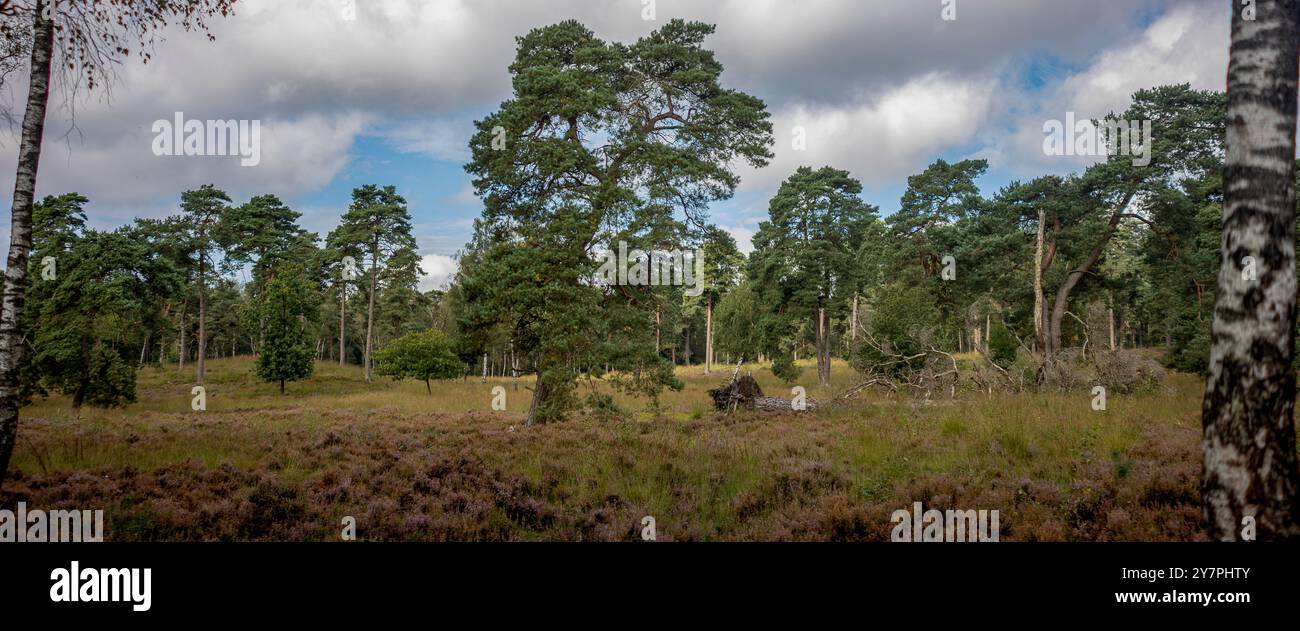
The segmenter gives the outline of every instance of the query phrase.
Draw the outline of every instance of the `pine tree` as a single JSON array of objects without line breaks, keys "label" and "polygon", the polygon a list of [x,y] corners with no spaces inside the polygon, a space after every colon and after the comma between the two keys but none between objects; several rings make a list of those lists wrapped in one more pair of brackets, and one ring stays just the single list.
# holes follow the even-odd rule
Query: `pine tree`
[{"label": "pine tree", "polygon": [[655,313],[667,292],[630,284],[597,285],[595,254],[624,240],[633,248],[651,249],[673,238],[681,246],[688,230],[701,225],[709,203],[730,196],[739,182],[732,166],[743,162],[763,167],[770,158],[771,124],[762,100],[720,85],[721,65],[702,44],[714,27],[676,19],[631,45],[604,42],[575,20],[537,29],[520,38],[511,72],[515,95],[477,124],[478,131],[471,140],[472,162],[466,166],[485,205],[472,249],[477,257],[470,274],[461,275],[468,311],[462,319],[469,336],[505,324],[513,347],[538,376],[527,423],[561,419],[574,405],[575,367],[609,365],[620,373],[633,375],[621,384],[641,395],[680,385],[654,346]]},{"label": "pine tree", "polygon": [[375,185],[366,185],[353,190],[351,204],[340,224],[327,238],[327,246],[345,256],[363,254],[369,258],[367,298],[366,336],[363,359],[365,379],[371,381],[376,296],[382,266],[388,274],[397,273],[394,263],[409,268],[418,267],[418,257],[413,256],[416,245],[411,229],[411,220],[404,198],[397,194],[395,187],[389,186],[381,188]]}]

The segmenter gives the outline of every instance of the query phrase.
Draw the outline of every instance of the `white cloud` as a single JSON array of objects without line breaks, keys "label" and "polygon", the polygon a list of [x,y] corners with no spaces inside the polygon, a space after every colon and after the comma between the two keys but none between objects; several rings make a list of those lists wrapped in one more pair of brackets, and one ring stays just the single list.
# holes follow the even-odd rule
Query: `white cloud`
[{"label": "white cloud", "polygon": [[423,292],[435,289],[444,289],[454,277],[458,269],[458,264],[455,259],[444,255],[431,254],[422,256],[420,264],[422,275],[419,282],[418,289]]},{"label": "white cloud", "polygon": [[[992,0],[963,4],[956,22],[941,21],[939,3],[847,0],[806,0],[798,4],[773,0],[658,0],[658,21],[641,20],[641,0],[357,0],[355,20],[345,20],[341,0],[241,0],[234,18],[213,21],[215,43],[195,33],[169,32],[148,65],[133,58],[120,67],[110,103],[97,94],[77,107],[75,131],[66,112],[50,111],[39,193],[77,190],[91,197],[91,221],[108,222],[174,209],[180,190],[212,181],[237,197],[266,192],[300,198],[319,193],[333,180],[378,160],[358,150],[358,138],[371,134],[400,152],[463,163],[471,121],[488,113],[510,94],[509,66],[520,34],[573,17],[606,39],[629,43],[677,16],[715,24],[718,31],[705,42],[725,68],[723,83],[761,98],[771,107],[777,138],[775,163],[760,172],[742,169],[744,189],[766,196],[799,165],[846,167],[868,185],[894,185],[955,146],[979,146],[998,163],[1042,170],[1041,127],[1045,113],[1119,107],[1135,88],[1183,80],[1222,89],[1227,32],[1226,7],[1218,0],[1109,0],[1100,3],[1014,0]],[[150,123],[178,111],[196,119],[262,119],[264,148],[261,166],[240,168],[236,158],[157,158],[149,151]],[[1084,71],[1033,96],[997,82],[1011,63],[1044,56]],[[0,187],[11,191],[16,140],[9,136],[0,151]],[[798,123],[809,130],[807,153],[790,152],[790,128]],[[1149,28],[1135,30],[1134,17],[1161,15]],[[453,243],[433,246],[421,239],[426,251],[455,251]],[[1041,96],[1046,105],[1025,111],[1026,103]],[[20,76],[7,84],[15,91],[25,85]],[[725,223],[745,223],[738,217],[719,217]],[[23,95],[15,92],[8,101],[21,104]],[[463,190],[455,201],[470,203]],[[463,234],[442,236],[463,242]]]},{"label": "white cloud", "polygon": [[468,144],[474,130],[472,122],[468,121],[440,120],[405,122],[388,125],[379,130],[378,134],[403,153],[418,153],[442,160],[461,163],[469,161],[470,155]]},{"label": "white cloud", "polygon": [[1227,55],[1229,39],[1227,10],[1220,3],[1179,5],[1158,19],[1148,28],[1139,40],[1128,46],[1119,47],[1103,52],[1089,68],[1065,81],[1060,91],[1062,99],[1077,111],[1102,114],[1112,109],[1119,111],[1128,104],[1130,96],[1137,90],[1170,83],[1189,83],[1195,89],[1226,90]]},{"label": "white cloud", "polygon": [[[254,166],[242,166],[239,155],[213,156],[154,155],[152,145],[156,135],[150,128],[154,119],[172,120],[172,112],[120,129],[86,128],[81,134],[61,141],[53,134],[48,134],[43,149],[38,195],[75,191],[89,196],[96,212],[117,206],[133,207],[174,198],[182,191],[212,182],[237,198],[260,193],[274,193],[287,198],[316,191],[330,183],[346,167],[354,140],[364,129],[369,117],[359,113],[342,112],[326,114],[309,114],[293,119],[260,119],[260,162]],[[11,190],[16,161],[15,151],[0,152],[0,185]],[[204,119],[185,110],[185,119]]]},{"label": "white cloud", "polygon": [[[760,171],[741,170],[745,188],[773,189],[800,166],[820,167],[826,165],[848,170],[863,183],[876,184],[895,181],[919,170],[934,159],[944,148],[972,140],[987,117],[991,83],[956,79],[930,73],[885,93],[879,98],[856,106],[834,107],[798,105],[774,114],[775,157],[770,166]],[[793,143],[797,128],[806,134],[806,150],[795,150]]]},{"label": "white cloud", "polygon": [[466,184],[452,199],[456,202],[462,204],[478,204],[479,200],[472,184]]},{"label": "white cloud", "polygon": [[739,251],[746,255],[750,254],[754,249],[752,240],[755,235],[756,230],[743,226],[725,226],[719,226],[732,236],[735,240]]},{"label": "white cloud", "polygon": [[1048,170],[1063,172],[1078,170],[1102,158],[1094,157],[1043,155],[1044,123],[1049,120],[1064,120],[1067,112],[1074,112],[1077,120],[1100,118],[1111,112],[1121,113],[1130,105],[1132,94],[1142,89],[1171,84],[1188,83],[1194,90],[1226,90],[1229,15],[1222,4],[1201,2],[1178,5],[1156,19],[1133,42],[1100,52],[1081,71],[1065,77],[1037,99],[1029,99],[1022,93],[1010,93],[1001,96],[994,109],[1019,110],[980,154],[990,160],[991,167],[1006,169],[1019,176],[1033,176]]}]

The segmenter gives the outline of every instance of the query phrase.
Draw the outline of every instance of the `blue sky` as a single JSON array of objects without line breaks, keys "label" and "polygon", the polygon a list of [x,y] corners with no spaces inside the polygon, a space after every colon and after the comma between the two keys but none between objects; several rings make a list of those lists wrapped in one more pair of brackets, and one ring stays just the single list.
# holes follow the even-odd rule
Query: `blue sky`
[{"label": "blue sky", "polygon": [[[908,177],[935,160],[989,159],[990,171],[978,182],[988,195],[1011,180],[1084,169],[1091,158],[1044,156],[1041,147],[1043,122],[1073,112],[1084,119],[1123,109],[1135,89],[1184,81],[1202,89],[1223,89],[1229,5],[1219,0],[1109,0],[1094,3],[1016,0],[957,0],[957,20],[941,20],[939,1],[810,0],[798,2],[732,0],[656,1],[653,20],[645,20],[645,0],[357,0],[354,19],[346,19],[346,0],[246,0],[235,17],[216,25],[217,41],[171,32],[149,64],[125,62],[109,99],[102,92],[70,100],[56,92],[37,194],[77,191],[89,196],[91,225],[110,228],[138,217],[175,213],[180,192],[211,181],[240,202],[258,193],[276,193],[304,214],[303,225],[323,234],[335,225],[355,185],[393,183],[409,202],[429,288],[444,283],[456,267],[452,256],[467,240],[480,208],[463,167],[471,124],[509,97],[508,73],[515,37],[540,26],[575,17],[607,40],[634,41],[674,16],[714,23],[718,31],[707,42],[727,69],[723,82],[764,99],[773,117],[776,159],[765,170],[739,169],[743,183],[734,198],[714,204],[711,217],[746,247],[780,181],[800,165],[844,167],[864,182],[864,198],[887,215],[896,209]],[[237,157],[153,156],[151,121],[171,118],[176,111],[196,119],[256,119],[262,123],[263,160],[255,167],[240,167]],[[1,184],[12,188],[16,141],[11,133],[4,146]],[[22,77],[6,85],[8,103],[22,103]],[[789,141],[795,127],[806,131],[807,150],[794,152]]]}]

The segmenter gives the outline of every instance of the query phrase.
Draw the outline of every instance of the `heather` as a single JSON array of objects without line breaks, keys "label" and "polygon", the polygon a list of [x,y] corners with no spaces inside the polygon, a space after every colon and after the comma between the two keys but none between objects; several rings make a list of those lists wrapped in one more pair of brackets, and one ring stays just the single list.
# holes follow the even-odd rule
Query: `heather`
[{"label": "heather", "polygon": [[[189,375],[170,367],[141,370],[137,403],[111,410],[83,408],[78,419],[64,396],[26,406],[3,505],[25,500],[31,507],[104,509],[107,541],[339,540],[343,516],[355,516],[359,539],[437,541],[640,540],[642,516],[656,517],[658,540],[797,540],[888,541],[891,513],[921,500],[927,508],[999,509],[1004,541],[1184,540],[1205,538],[1198,495],[1201,381],[1196,376],[1171,372],[1161,387],[1128,395],[1110,394],[1105,411],[1094,411],[1086,390],[984,394],[964,389],[954,398],[919,399],[870,389],[809,413],[714,412],[706,391],[725,379],[731,369],[705,376],[698,365],[675,371],[686,387],[650,399],[630,398],[595,380],[583,386],[612,397],[610,406],[563,421],[524,427],[532,379],[459,379],[426,384],[378,378],[367,386],[359,367],[320,362],[311,376],[279,394],[278,385],[256,379],[250,357],[210,361],[206,412],[191,411]],[[830,402],[861,378],[837,359],[828,386],[808,387],[808,397]],[[746,365],[767,393],[779,396],[790,390],[768,370]],[[507,391],[507,411],[491,410],[493,386]]]}]

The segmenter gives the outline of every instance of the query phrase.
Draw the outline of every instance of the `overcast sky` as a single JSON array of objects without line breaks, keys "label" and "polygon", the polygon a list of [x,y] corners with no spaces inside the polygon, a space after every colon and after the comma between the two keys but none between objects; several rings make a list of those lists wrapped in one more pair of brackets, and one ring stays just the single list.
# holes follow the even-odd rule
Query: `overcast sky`
[{"label": "overcast sky", "polygon": [[[480,207],[463,169],[473,123],[510,96],[508,71],[517,37],[533,28],[576,17],[604,39],[631,42],[676,16],[715,24],[718,32],[706,42],[726,69],[722,82],[765,100],[773,116],[776,159],[762,171],[744,169],[737,197],[714,205],[713,221],[733,233],[745,251],[778,183],[800,165],[846,168],[866,186],[864,197],[887,215],[895,211],[907,177],[937,159],[987,158],[991,172],[979,182],[987,195],[1013,179],[1080,170],[1090,158],[1045,156],[1043,152],[1043,122],[1074,112],[1082,119],[1124,110],[1133,91],[1162,84],[1187,83],[1198,89],[1224,90],[1230,3],[1219,0],[955,0],[956,20],[941,19],[946,0],[657,0],[654,21],[643,20],[643,0],[356,0],[352,11],[347,0],[241,0],[236,17],[215,24],[216,42],[178,32],[169,35],[148,65],[133,60],[123,65],[109,99],[101,92],[75,104],[75,127],[68,108],[51,108],[37,196],[77,191],[90,198],[88,213],[94,227],[114,227],[139,216],[158,217],[177,212],[180,192],[209,182],[227,190],[238,204],[259,193],[276,193],[302,213],[304,226],[323,235],[336,224],[355,185],[394,184],[409,202],[426,275],[424,288],[442,285],[456,267],[451,256],[467,241]],[[154,120],[172,120],[178,111],[188,118],[261,120],[261,163],[242,167],[238,156],[173,157],[153,155]],[[11,129],[0,146],[0,186],[12,192],[17,142]],[[26,78],[16,77],[5,97],[21,105]],[[791,150],[794,127],[806,129],[807,150]],[[8,221],[0,229],[0,247],[8,248]]]}]

